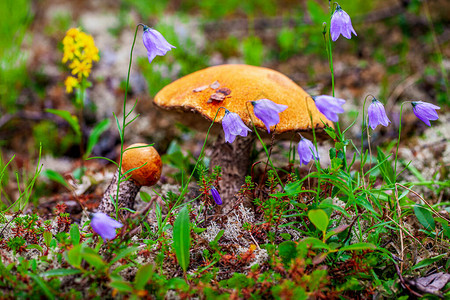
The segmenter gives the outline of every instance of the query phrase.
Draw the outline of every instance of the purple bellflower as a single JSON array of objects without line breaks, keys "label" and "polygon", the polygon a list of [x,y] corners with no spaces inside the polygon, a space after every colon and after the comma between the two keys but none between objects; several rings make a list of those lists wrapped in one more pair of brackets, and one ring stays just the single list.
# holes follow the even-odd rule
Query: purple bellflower
[{"label": "purple bellflower", "polygon": [[251,102],[254,108],[254,114],[263,122],[267,129],[270,134],[270,127],[279,123],[280,119],[278,115],[289,107],[287,105],[277,104],[272,101],[268,99],[262,99]]},{"label": "purple bellflower", "polygon": [[222,205],[222,203],[223,203],[220,195],[216,188],[213,186],[212,186],[210,191],[212,196],[214,200],[217,205]]},{"label": "purple bellflower", "polygon": [[312,98],[315,102],[316,106],[320,112],[324,115],[330,120],[334,122],[338,122],[338,116],[337,114],[345,112],[343,111],[345,110],[341,107],[346,101],[343,99],[337,98],[330,96],[324,95],[320,95],[322,96],[316,96]]},{"label": "purple bellflower", "polygon": [[390,122],[386,114],[385,109],[382,103],[375,98],[373,98],[371,103],[368,109],[368,119],[369,125],[372,129],[373,130],[380,124],[386,127],[387,127]]},{"label": "purple bellflower", "polygon": [[222,124],[225,135],[225,141],[229,143],[233,143],[237,135],[241,136],[246,137],[249,131],[251,132],[251,131],[244,123],[237,113],[231,112],[229,110],[225,110],[225,114],[222,120]]},{"label": "purple bellflower", "polygon": [[111,240],[115,238],[116,236],[116,228],[120,228],[124,225],[123,224],[113,219],[106,214],[102,212],[98,212],[91,214],[91,222],[90,224],[93,230],[102,237],[103,240]]},{"label": "purple bellflower", "polygon": [[429,126],[431,126],[430,120],[437,120],[439,117],[436,111],[436,110],[441,108],[437,106],[430,103],[419,101],[415,102],[411,102],[413,109],[414,114],[421,120],[426,124]]},{"label": "purple bellflower", "polygon": [[330,30],[332,41],[336,41],[341,33],[345,38],[350,39],[351,39],[351,33],[353,33],[356,37],[357,35],[352,25],[350,17],[338,4],[333,14],[331,19]]},{"label": "purple bellflower", "polygon": [[299,143],[298,144],[298,151],[300,163],[300,167],[302,164],[307,165],[312,159],[316,160],[319,160],[319,156],[316,150],[316,149],[311,141],[302,137]]},{"label": "purple bellflower", "polygon": [[146,48],[149,61],[151,63],[153,59],[157,56],[163,56],[170,50],[175,47],[167,42],[165,38],[156,30],[144,25],[143,42]]}]

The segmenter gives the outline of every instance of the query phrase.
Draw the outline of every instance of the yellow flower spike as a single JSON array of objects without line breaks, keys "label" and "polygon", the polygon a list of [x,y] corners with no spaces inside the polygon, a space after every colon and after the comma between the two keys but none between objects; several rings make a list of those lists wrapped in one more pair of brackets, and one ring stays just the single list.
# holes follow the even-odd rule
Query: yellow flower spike
[{"label": "yellow flower spike", "polygon": [[73,75],[77,75],[78,79],[87,78],[90,74],[92,66],[92,61],[99,61],[99,51],[95,44],[94,40],[92,36],[83,32],[78,28],[70,28],[67,32],[63,40],[63,52],[64,50],[62,61],[64,63],[70,62],[69,66]]},{"label": "yellow flower spike", "polygon": [[78,35],[79,35],[80,31],[79,28],[71,28],[66,32],[66,36],[68,36],[74,38]]},{"label": "yellow flower spike", "polygon": [[79,86],[79,82],[78,81],[75,77],[69,76],[68,76],[64,82],[64,83],[66,87],[66,93],[72,93],[74,88],[78,87]]},{"label": "yellow flower spike", "polygon": [[72,72],[73,75],[78,75],[78,78],[81,80],[82,77],[86,77],[85,78],[89,77],[92,65],[90,62],[86,61],[73,61],[75,62],[71,64],[71,66],[73,65],[74,66]]}]

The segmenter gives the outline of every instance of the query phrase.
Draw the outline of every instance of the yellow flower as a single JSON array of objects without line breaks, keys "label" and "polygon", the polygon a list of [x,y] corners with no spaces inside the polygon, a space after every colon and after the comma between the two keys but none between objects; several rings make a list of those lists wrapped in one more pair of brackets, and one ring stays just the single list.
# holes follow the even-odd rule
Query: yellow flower
[{"label": "yellow flower", "polygon": [[70,28],[67,32],[62,42],[63,44],[63,55],[62,62],[64,63],[71,62],[69,66],[72,70],[71,73],[78,76],[78,80],[88,77],[91,71],[93,61],[99,61],[99,51],[95,44],[94,40],[92,36],[83,32],[78,28]]},{"label": "yellow flower", "polygon": [[72,68],[72,73],[73,75],[77,75],[78,73],[78,78],[80,79],[83,77],[88,78],[91,70],[92,64],[89,62],[85,60],[84,61],[74,60],[72,64],[68,67]]},{"label": "yellow flower", "polygon": [[66,43],[68,44],[64,45],[64,53],[63,57],[62,62],[65,63],[69,60],[74,60],[75,58],[80,56],[81,54],[77,45],[73,43]]},{"label": "yellow flower", "polygon": [[78,87],[79,86],[79,82],[78,81],[75,77],[69,76],[68,76],[65,81],[64,83],[66,87],[66,92],[68,93],[72,93],[74,88]]},{"label": "yellow flower", "polygon": [[71,28],[66,32],[66,36],[71,37],[74,39],[80,34],[80,32],[79,28]]}]

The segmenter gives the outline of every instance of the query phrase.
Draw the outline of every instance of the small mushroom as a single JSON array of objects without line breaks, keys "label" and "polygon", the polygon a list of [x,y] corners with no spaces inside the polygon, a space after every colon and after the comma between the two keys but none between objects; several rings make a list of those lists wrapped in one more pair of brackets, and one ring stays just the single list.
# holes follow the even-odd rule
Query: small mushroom
[{"label": "small mushroom", "polygon": [[[142,143],[136,143],[126,148],[123,154],[121,173],[130,178],[120,183],[119,193],[117,202],[119,207],[125,207],[133,209],[136,196],[142,186],[151,186],[157,183],[161,175],[162,163],[160,156],[155,148]],[[117,170],[114,175],[111,182],[105,191],[98,209],[100,211],[109,214],[115,211],[115,207],[111,200],[116,198],[119,178],[119,170]],[[135,168],[136,169],[128,173],[125,172]]]},{"label": "small mushroom", "polygon": [[[280,119],[275,132],[278,138],[290,139],[293,132],[301,132],[305,136],[311,137],[311,121],[308,109],[311,113],[316,135],[319,139],[327,136],[323,129],[325,125],[333,126],[332,122],[319,112],[311,96],[289,78],[281,73],[267,68],[244,65],[220,65],[198,71],[181,78],[164,87],[154,98],[154,103],[164,109],[183,112],[182,117],[178,119],[189,127],[205,130],[214,118],[220,107],[224,107],[230,111],[238,114],[245,124],[253,131],[252,120],[263,136],[267,134],[267,130],[262,121],[255,117],[252,105],[248,102],[266,98],[278,104],[287,105],[287,109],[279,114]],[[235,205],[234,197],[243,183],[249,167],[251,149],[256,135],[251,132],[245,137],[239,137],[231,144],[225,142],[221,126],[217,126],[216,131],[220,134],[213,146],[210,164],[211,168],[219,164],[222,168],[222,179],[219,184],[225,211]],[[193,92],[198,87],[207,85],[214,81],[218,81],[222,87],[227,87],[227,96],[221,101],[208,101],[216,91],[209,89]],[[222,108],[217,115],[215,122],[221,124],[225,112]]]}]

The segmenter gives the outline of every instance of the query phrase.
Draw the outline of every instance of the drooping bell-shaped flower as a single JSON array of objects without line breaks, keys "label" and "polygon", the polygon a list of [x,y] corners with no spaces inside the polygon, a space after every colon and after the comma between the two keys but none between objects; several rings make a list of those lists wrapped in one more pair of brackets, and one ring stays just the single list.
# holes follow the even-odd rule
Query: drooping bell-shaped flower
[{"label": "drooping bell-shaped flower", "polygon": [[213,198],[213,199],[217,205],[222,205],[222,203],[223,203],[220,195],[216,188],[213,186],[210,191]]},{"label": "drooping bell-shaped flower", "polygon": [[170,50],[175,47],[167,42],[165,38],[156,30],[145,25],[144,24],[143,43],[146,48],[149,61],[151,63],[153,59],[157,56],[163,56]]},{"label": "drooping bell-shaped flower", "polygon": [[238,135],[245,137],[247,136],[248,132],[252,132],[251,131],[244,123],[237,113],[231,112],[229,110],[225,110],[225,115],[222,120],[222,124],[225,135],[225,141],[229,143],[233,143],[235,139]]},{"label": "drooping bell-shaped flower", "polygon": [[316,106],[320,112],[324,115],[330,120],[334,122],[338,122],[338,116],[337,114],[345,112],[343,111],[345,110],[341,107],[346,101],[343,99],[325,95],[322,95],[318,96],[312,97],[315,102]]},{"label": "drooping bell-shaped flower", "polygon": [[390,121],[387,116],[383,104],[375,98],[373,98],[371,103],[368,109],[368,119],[369,125],[373,130],[380,124],[386,127],[389,125]]},{"label": "drooping bell-shaped flower", "polygon": [[102,212],[98,212],[91,214],[91,222],[90,224],[93,230],[102,237],[103,240],[111,240],[115,238],[116,236],[116,228],[120,228],[124,225],[123,224],[113,219],[106,214]]},{"label": "drooping bell-shaped flower", "polygon": [[272,101],[268,99],[262,99],[251,102],[254,108],[254,114],[263,122],[267,129],[270,134],[270,127],[275,125],[279,123],[280,119],[278,115],[289,107],[287,105],[277,104]]},{"label": "drooping bell-shaped flower", "polygon": [[430,103],[425,102],[421,101],[416,101],[418,102],[411,102],[413,109],[414,114],[421,120],[426,124],[429,126],[431,126],[430,120],[437,120],[439,117],[436,111],[437,110],[441,108],[437,106]]},{"label": "drooping bell-shaped flower", "polygon": [[311,141],[303,137],[301,137],[301,139],[299,143],[298,144],[297,150],[299,155],[300,165],[301,166],[302,164],[307,165],[312,159],[317,160],[319,160],[319,156],[316,150],[316,149]]},{"label": "drooping bell-shaped flower", "polygon": [[351,33],[353,33],[356,37],[357,35],[352,25],[352,23],[349,15],[338,5],[337,5],[336,9],[333,14],[331,19],[330,30],[332,41],[336,41],[341,33],[346,39],[351,39]]}]

